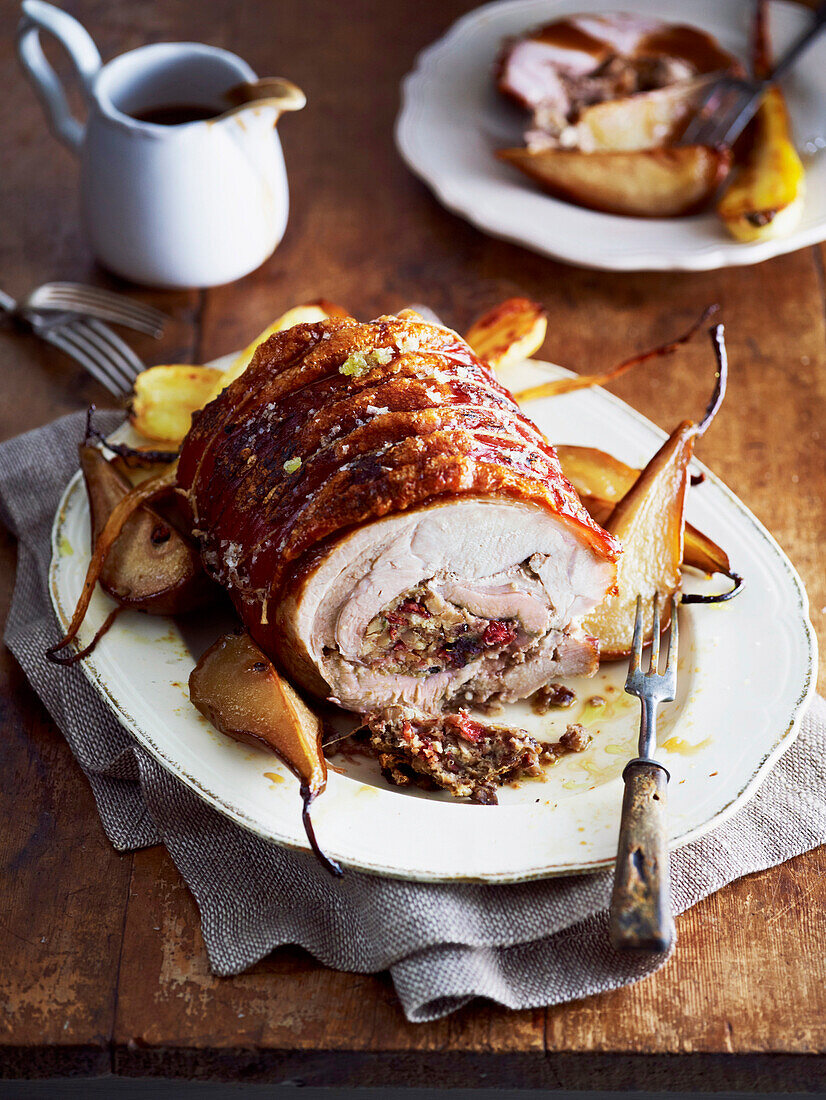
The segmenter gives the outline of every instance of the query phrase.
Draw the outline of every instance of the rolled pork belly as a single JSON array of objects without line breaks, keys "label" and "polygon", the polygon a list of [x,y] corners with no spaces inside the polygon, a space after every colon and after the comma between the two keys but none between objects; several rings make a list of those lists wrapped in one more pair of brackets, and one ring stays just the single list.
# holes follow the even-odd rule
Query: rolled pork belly
[{"label": "rolled pork belly", "polygon": [[195,417],[180,457],[178,481],[190,504],[205,567],[229,592],[246,627],[258,645],[302,687],[360,714],[374,713],[399,705],[436,715],[448,704],[524,698],[555,677],[596,671],[597,646],[579,624],[614,586],[619,545],[585,511],[545,437],[456,333],[407,312],[364,324],[345,318],[305,324],[272,337],[259,347],[248,370]]}]

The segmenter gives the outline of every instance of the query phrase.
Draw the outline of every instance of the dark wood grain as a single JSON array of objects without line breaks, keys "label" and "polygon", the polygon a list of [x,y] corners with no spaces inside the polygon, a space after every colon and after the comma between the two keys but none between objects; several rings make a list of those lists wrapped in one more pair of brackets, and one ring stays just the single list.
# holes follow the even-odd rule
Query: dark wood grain
[{"label": "dark wood grain", "polygon": [[[664,970],[638,985],[571,1004],[517,1014],[479,1003],[435,1024],[413,1026],[404,1020],[387,977],[350,975],[323,969],[304,953],[283,949],[236,979],[216,979],[209,973],[194,902],[162,849],[117,856],[102,835],[89,790],[64,744],[7,652],[0,660],[4,775],[1,834],[3,909],[0,948],[0,994],[10,1008],[0,1022],[0,1073],[16,1076],[98,1071],[358,1085],[408,1084],[599,1087],[809,1089],[826,1086],[826,856],[824,849],[734,883],[677,919],[678,949]],[[400,80],[418,52],[472,4],[464,0],[349,0],[214,0],[206,7],[195,0],[65,1],[64,6],[91,27],[105,58],[149,40],[199,38],[237,51],[262,74],[283,73],[306,89],[310,106],[280,127],[292,184],[292,212],[284,243],[261,269],[238,284],[201,293],[130,292],[165,309],[174,318],[162,345],[140,337],[134,344],[148,362],[199,361],[242,346],[280,312],[295,303],[325,295],[365,318],[423,300],[459,329],[502,297],[521,293],[546,303],[551,321],[543,355],[580,371],[598,370],[681,331],[711,301],[722,303],[731,360],[730,394],[699,455],[737,492],[789,552],[810,590],[813,619],[823,645],[826,584],[821,556],[826,532],[826,303],[823,249],[810,248],[753,268],[694,274],[609,274],[566,267],[483,235],[441,208],[399,160],[391,141]],[[48,134],[33,96],[17,68],[8,34],[0,42],[0,139],[3,145],[0,286],[17,294],[58,276],[123,287],[93,265],[76,222],[76,164]],[[0,330],[3,438],[107,396],[81,371],[53,350]],[[700,341],[652,369],[627,376],[611,389],[667,429],[704,408],[713,366]],[[0,591],[7,602],[15,548],[5,534],[0,541]],[[18,7],[1,0],[3,25],[13,26]]]}]

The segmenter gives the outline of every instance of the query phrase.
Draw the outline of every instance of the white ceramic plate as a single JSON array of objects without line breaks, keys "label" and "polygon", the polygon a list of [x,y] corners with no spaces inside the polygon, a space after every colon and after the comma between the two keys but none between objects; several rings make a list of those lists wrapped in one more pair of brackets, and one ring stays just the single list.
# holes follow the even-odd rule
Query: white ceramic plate
[{"label": "white ceramic plate", "polygon": [[[784,83],[798,147],[821,150],[803,158],[807,168],[807,200],[800,224],[791,236],[771,241],[740,243],[730,238],[713,213],[670,219],[640,219],[597,213],[550,197],[519,172],[494,158],[495,149],[523,144],[521,135],[526,116],[504,101],[493,88],[493,66],[505,38],[569,13],[631,10],[673,22],[690,22],[714,34],[725,48],[746,59],[754,4],[740,0],[595,0],[506,0],[474,9],[418,57],[414,71],[404,80],[401,111],[396,126],[396,143],[408,166],[428,184],[443,204],[484,231],[570,263],[609,270],[704,270],[755,263],[826,239],[826,154],[822,150],[826,96],[826,35],[810,48]],[[797,3],[775,0],[771,5],[772,40],[777,54],[806,27],[810,13]]]},{"label": "white ceramic plate", "polygon": [[[458,803],[448,797],[392,787],[383,781],[374,762],[334,759],[326,793],[314,804],[314,822],[322,848],[348,867],[417,880],[470,880],[505,882],[598,869],[611,863],[616,848],[624,762],[637,751],[638,703],[621,692],[625,665],[608,665],[593,680],[571,681],[579,698],[573,709],[539,717],[522,705],[510,706],[497,720],[526,727],[544,740],[556,740],[570,721],[583,721],[594,740],[584,754],[566,757],[541,777],[501,791],[498,808]],[[777,757],[791,744],[815,680],[816,655],[805,590],[796,572],[771,536],[718,479],[709,474],[704,484],[690,491],[688,518],[730,551],[733,568],[747,578],[746,590],[728,605],[682,607],[678,701],[662,709],[661,756],[671,773],[669,808],[672,841],[676,847],[718,825],[752,794]],[[217,733],[188,702],[187,681],[196,658],[228,625],[210,612],[184,622],[125,612],[81,667],[123,724],[158,761],[222,813],[269,840],[305,849],[297,781],[276,758],[240,745]],[[631,464],[643,465],[659,446],[664,433],[606,391],[592,390],[530,403],[529,412],[553,442],[601,446]],[[79,473],[68,485],[54,523],[50,589],[56,613],[65,628],[80,592],[89,559],[89,520],[85,493]],[[528,363],[511,370],[502,381],[517,390],[565,370]],[[112,604],[98,589],[79,640],[85,644]],[[597,694],[607,699],[607,707],[592,707],[587,701]],[[690,587],[713,589],[704,580]]]}]

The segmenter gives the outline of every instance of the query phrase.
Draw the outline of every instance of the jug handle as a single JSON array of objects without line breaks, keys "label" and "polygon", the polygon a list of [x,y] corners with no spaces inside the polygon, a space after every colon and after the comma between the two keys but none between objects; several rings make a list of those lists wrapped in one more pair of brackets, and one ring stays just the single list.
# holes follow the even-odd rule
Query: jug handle
[{"label": "jug handle", "polygon": [[54,134],[73,152],[78,152],[84,137],[85,125],[72,115],[63,86],[44,54],[40,41],[40,30],[47,31],[57,39],[69,55],[85,98],[90,102],[92,81],[101,67],[101,58],[95,43],[82,25],[69,14],[42,0],[23,0],[22,9],[23,15],[17,31],[17,50],[19,58],[40,100]]}]

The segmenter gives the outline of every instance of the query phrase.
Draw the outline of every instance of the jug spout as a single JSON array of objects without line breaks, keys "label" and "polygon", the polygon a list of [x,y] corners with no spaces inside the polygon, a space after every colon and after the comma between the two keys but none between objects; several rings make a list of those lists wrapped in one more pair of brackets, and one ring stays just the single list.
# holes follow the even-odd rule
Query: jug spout
[{"label": "jug spout", "polygon": [[226,91],[223,96],[232,106],[220,116],[222,118],[238,114],[246,110],[264,107],[273,108],[275,112],[274,123],[279,119],[282,113],[301,110],[306,104],[306,97],[302,90],[292,82],[282,77],[269,77],[250,82],[239,83]]}]

